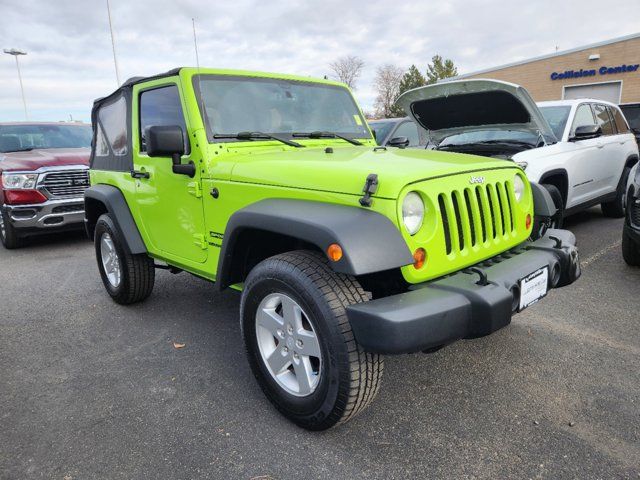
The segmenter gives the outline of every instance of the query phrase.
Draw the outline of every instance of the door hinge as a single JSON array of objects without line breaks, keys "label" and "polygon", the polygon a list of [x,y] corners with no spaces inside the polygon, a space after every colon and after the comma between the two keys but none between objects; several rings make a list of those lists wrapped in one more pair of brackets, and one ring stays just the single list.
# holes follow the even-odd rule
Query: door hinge
[{"label": "door hinge", "polygon": [[202,196],[202,189],[198,180],[193,182],[191,182],[187,185],[188,187],[188,192],[193,195],[197,198],[201,198]]},{"label": "door hinge", "polygon": [[195,245],[204,250],[208,249],[207,248],[207,243],[204,235],[202,234],[195,234],[193,235],[194,243]]}]

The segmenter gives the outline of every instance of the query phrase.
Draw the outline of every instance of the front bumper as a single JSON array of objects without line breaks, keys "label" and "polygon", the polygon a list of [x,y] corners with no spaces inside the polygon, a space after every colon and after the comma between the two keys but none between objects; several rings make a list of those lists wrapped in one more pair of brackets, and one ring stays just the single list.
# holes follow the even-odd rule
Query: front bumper
[{"label": "front bumper", "polygon": [[478,338],[489,334],[509,324],[512,316],[518,310],[520,297],[520,280],[540,268],[548,266],[548,289],[557,288],[573,283],[581,274],[575,236],[570,231],[551,229],[543,237],[533,242],[526,242],[511,250],[473,267],[435,281],[412,286],[408,292],[348,306],[347,314],[356,339],[365,350],[372,353],[393,354],[417,352],[445,345],[460,339]]},{"label": "front bumper", "polygon": [[82,228],[84,220],[84,201],[83,197],[54,200],[50,200],[44,203],[28,205],[6,205],[2,206],[11,225],[23,233],[44,233],[49,231],[60,230],[75,228]]}]

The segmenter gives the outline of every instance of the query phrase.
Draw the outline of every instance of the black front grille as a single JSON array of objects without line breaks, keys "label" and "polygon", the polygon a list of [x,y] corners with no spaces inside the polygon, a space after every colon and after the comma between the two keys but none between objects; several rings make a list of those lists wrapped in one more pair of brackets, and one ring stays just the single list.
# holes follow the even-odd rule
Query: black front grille
[{"label": "black front grille", "polygon": [[89,175],[87,170],[71,170],[65,171],[46,173],[40,185],[48,192],[51,197],[82,197],[89,184]]}]

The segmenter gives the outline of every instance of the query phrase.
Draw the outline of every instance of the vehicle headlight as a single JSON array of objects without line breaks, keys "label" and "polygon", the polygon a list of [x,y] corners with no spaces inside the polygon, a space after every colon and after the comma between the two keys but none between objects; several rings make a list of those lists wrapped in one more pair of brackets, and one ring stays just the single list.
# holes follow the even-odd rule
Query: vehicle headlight
[{"label": "vehicle headlight", "polygon": [[520,176],[516,174],[514,177],[513,186],[515,198],[519,203],[524,196],[525,186],[524,182]]},{"label": "vehicle headlight", "polygon": [[425,209],[424,202],[418,193],[414,192],[410,192],[404,198],[402,206],[402,216],[404,225],[410,235],[413,235],[418,232],[423,222]]},{"label": "vehicle headlight", "polygon": [[37,174],[17,174],[3,173],[1,179],[2,177],[2,186],[6,189],[34,189],[36,185],[38,176]]}]

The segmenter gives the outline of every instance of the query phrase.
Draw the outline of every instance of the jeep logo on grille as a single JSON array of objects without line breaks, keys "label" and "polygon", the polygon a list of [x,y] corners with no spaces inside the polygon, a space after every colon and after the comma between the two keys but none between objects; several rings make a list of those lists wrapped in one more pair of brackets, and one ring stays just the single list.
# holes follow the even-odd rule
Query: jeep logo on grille
[{"label": "jeep logo on grille", "polygon": [[483,184],[485,181],[485,177],[481,176],[473,176],[471,177],[470,178],[470,184]]}]

